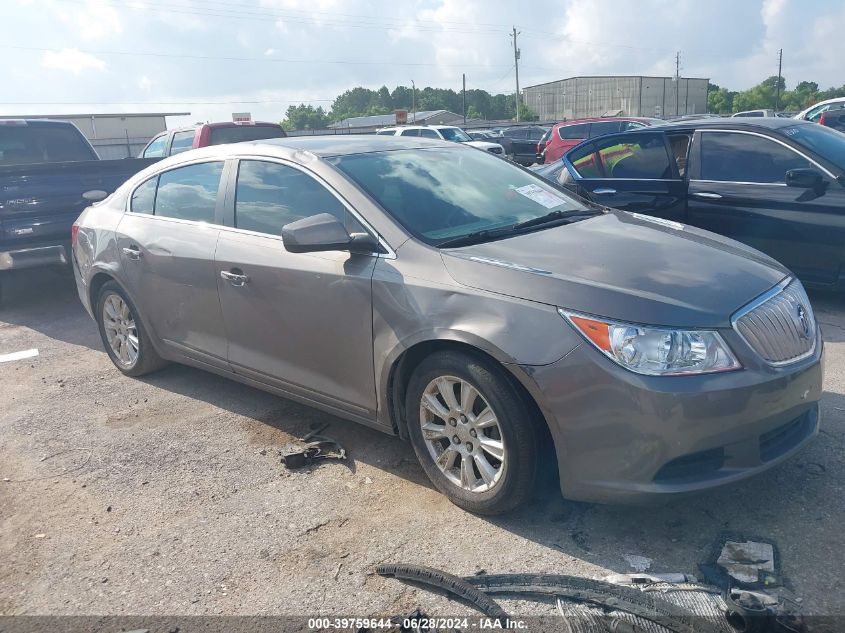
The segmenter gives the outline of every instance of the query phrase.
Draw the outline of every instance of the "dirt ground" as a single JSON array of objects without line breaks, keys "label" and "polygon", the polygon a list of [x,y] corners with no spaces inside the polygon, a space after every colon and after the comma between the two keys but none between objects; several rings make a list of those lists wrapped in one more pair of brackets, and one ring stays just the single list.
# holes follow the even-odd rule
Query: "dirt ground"
[{"label": "dirt ground", "polygon": [[[380,562],[419,563],[467,576],[478,572],[544,572],[594,576],[633,570],[626,556],[651,558],[651,571],[697,573],[697,565],[724,533],[742,533],[771,541],[779,550],[783,574],[809,614],[844,614],[845,509],[845,296],[811,295],[824,332],[827,358],[821,432],[814,442],[794,459],[753,480],[654,508],[609,507],[566,502],[554,488],[541,490],[526,510],[498,519],[475,517],[453,506],[429,484],[405,442],[198,370],[175,365],[141,380],[121,376],[102,350],[96,327],[79,303],[72,279],[47,271],[15,275],[6,286],[6,305],[0,309],[0,355],[37,347],[39,356],[0,365],[0,615],[183,614],[393,615],[415,609],[464,611],[427,592],[371,574]],[[324,422],[354,460],[350,467],[334,463],[291,475],[280,464],[278,450]]]}]

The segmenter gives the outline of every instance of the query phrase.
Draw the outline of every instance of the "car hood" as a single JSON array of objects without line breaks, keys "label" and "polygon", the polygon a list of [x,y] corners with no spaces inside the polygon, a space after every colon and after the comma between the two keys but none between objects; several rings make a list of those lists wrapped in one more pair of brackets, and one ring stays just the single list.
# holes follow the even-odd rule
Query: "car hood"
[{"label": "car hood", "polygon": [[450,275],[460,284],[518,298],[545,303],[575,311],[629,322],[680,327],[729,327],[732,314],[790,274],[784,267],[764,254],[737,242],[703,230],[646,216],[612,210],[589,219],[492,242],[441,251],[444,263]]},{"label": "car hood", "polygon": [[500,143],[496,143],[484,141],[467,141],[463,143],[463,144],[481,149],[488,150],[497,147],[501,147]]}]

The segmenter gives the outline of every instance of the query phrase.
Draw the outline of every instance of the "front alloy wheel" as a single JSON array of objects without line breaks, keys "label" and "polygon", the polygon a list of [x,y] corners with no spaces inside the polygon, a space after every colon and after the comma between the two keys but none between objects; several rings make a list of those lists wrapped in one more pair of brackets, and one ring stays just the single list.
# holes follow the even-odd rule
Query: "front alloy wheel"
[{"label": "front alloy wheel", "polygon": [[526,502],[534,491],[541,451],[542,421],[529,399],[508,376],[506,370],[496,362],[479,354],[454,350],[434,352],[422,360],[410,377],[405,394],[405,417],[411,442],[422,467],[435,487],[461,508],[481,514],[498,514],[509,511]]},{"label": "front alloy wheel", "polygon": [[500,480],[505,467],[505,449],[496,414],[489,404],[479,393],[477,388],[469,382],[453,376],[440,376],[431,381],[423,393],[420,404],[420,420],[422,433],[429,452],[435,464],[449,481],[469,492],[483,492],[494,488]]}]

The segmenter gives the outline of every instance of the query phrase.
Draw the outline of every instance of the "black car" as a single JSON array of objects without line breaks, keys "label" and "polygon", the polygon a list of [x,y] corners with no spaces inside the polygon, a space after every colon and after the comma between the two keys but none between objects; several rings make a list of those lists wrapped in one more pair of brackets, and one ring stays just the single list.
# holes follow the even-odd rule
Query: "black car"
[{"label": "black car", "polygon": [[[771,117],[753,120],[717,119],[680,122],[650,129],[608,135],[584,142],[566,153],[560,162],[538,169],[538,173],[602,205],[662,218],[668,230],[687,231],[686,224],[723,234],[760,250],[788,266],[808,285],[845,287],[845,135],[823,126],[798,120]],[[673,263],[667,262],[667,275]]]},{"label": "black car", "polygon": [[512,151],[511,149],[512,160],[523,165],[530,165],[535,162],[537,154],[536,149],[539,142],[548,129],[538,126],[520,126],[505,129],[502,133],[503,137],[511,139],[512,143]]}]

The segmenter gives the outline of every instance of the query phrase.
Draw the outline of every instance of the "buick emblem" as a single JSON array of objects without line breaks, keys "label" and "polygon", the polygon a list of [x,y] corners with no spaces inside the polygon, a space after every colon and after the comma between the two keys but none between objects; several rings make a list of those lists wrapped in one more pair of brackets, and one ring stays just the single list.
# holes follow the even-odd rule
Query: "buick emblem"
[{"label": "buick emblem", "polygon": [[808,338],[810,334],[810,325],[808,317],[805,308],[800,303],[797,308],[796,314],[799,325],[800,324],[802,333],[805,338]]}]

